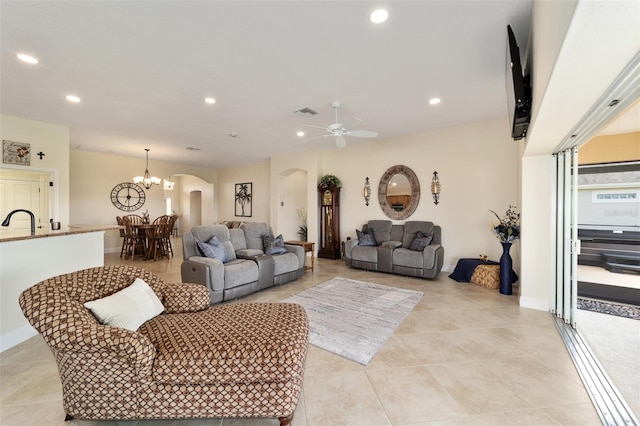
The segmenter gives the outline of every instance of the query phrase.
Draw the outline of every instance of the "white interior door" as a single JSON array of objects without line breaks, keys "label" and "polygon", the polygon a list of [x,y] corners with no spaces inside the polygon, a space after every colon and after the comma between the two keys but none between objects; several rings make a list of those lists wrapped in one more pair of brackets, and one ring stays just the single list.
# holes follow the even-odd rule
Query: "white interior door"
[{"label": "white interior door", "polygon": [[[37,224],[41,223],[40,200],[40,180],[0,179],[0,216],[3,220],[8,213],[16,209],[25,209],[30,211],[35,215]],[[16,213],[12,218],[8,230],[25,230],[30,231],[30,216],[25,213]]]}]

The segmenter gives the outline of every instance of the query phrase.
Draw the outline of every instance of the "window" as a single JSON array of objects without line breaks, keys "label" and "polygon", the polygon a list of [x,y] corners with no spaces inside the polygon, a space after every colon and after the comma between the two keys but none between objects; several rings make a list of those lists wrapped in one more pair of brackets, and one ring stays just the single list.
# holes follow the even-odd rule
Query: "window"
[{"label": "window", "polygon": [[596,191],[598,190],[592,192],[592,202],[597,203],[629,202],[636,202],[640,199],[639,195],[640,191],[628,190],[610,191]]}]

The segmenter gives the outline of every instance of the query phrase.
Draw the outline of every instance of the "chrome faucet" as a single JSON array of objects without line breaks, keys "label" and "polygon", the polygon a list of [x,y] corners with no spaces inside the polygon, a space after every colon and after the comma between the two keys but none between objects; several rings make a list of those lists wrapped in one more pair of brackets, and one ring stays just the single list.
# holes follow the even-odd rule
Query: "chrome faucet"
[{"label": "chrome faucet", "polygon": [[30,215],[31,223],[31,235],[35,235],[35,217],[33,213],[31,211],[23,209],[17,209],[12,211],[11,211],[4,220],[1,225],[6,227],[9,226],[10,220],[13,214],[19,212],[24,212],[29,214]]}]

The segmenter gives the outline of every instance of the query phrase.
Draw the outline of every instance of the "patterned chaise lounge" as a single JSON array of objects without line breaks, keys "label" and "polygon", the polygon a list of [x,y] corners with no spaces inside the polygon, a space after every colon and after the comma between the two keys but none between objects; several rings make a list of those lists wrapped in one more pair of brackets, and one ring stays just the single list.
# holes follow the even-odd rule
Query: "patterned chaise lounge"
[{"label": "patterned chaise lounge", "polygon": [[[19,300],[23,313],[42,336],[52,351],[57,362],[63,390],[63,407],[68,419],[144,419],[179,418],[278,417],[282,426],[290,424],[301,392],[308,339],[308,318],[300,305],[280,303],[229,304],[209,307],[209,292],[201,285],[168,283],[145,270],[131,266],[113,266],[88,269],[47,279],[24,291]],[[85,302],[103,298],[130,286],[137,277],[145,281],[164,306],[164,312],[145,322],[135,331],[101,324],[85,306]]]}]

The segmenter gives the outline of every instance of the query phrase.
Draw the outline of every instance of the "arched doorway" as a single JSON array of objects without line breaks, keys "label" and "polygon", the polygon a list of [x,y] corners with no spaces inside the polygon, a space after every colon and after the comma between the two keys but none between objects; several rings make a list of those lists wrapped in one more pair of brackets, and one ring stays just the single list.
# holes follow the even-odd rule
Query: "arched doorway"
[{"label": "arched doorway", "polygon": [[281,179],[278,186],[278,197],[277,218],[278,233],[281,233],[286,240],[306,240],[307,218],[307,172],[300,169],[291,169],[281,173]]}]

